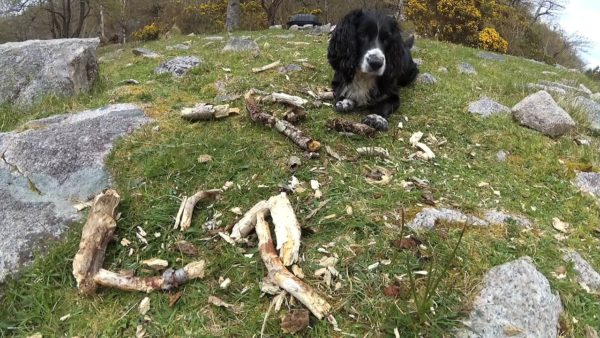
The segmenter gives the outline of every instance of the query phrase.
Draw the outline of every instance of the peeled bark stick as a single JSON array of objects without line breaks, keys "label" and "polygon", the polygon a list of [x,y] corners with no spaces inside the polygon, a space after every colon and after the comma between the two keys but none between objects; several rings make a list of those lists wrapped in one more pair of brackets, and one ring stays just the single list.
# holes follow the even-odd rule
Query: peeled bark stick
[{"label": "peeled bark stick", "polygon": [[270,211],[274,226],[274,230],[277,242],[277,248],[279,251],[279,256],[285,266],[290,266],[297,262],[299,254],[301,234],[301,229],[292,206],[285,193],[274,196],[268,200]]},{"label": "peeled bark stick", "polygon": [[280,61],[279,60],[270,64],[260,67],[256,68],[252,68],[252,70],[255,74],[256,73],[262,72],[267,70],[272,69],[280,65]]},{"label": "peeled bark stick", "polygon": [[117,207],[120,201],[120,197],[116,191],[112,190],[107,191],[95,197],[92,207],[87,220],[83,228],[79,249],[74,258],[73,263],[73,275],[76,279],[78,288],[81,293],[88,295],[94,294],[97,286],[93,279],[94,275],[101,269],[105,258],[105,254],[108,243],[112,240],[116,227]]},{"label": "peeled bark stick", "polygon": [[222,105],[216,105],[216,106],[204,103],[199,103],[192,108],[184,108],[181,112],[181,117],[186,120],[193,122],[198,121],[206,121],[216,119],[221,119],[229,116],[233,114],[239,114],[239,110],[236,108],[230,108],[228,104]]},{"label": "peeled bark stick", "polygon": [[374,136],[377,132],[377,130],[365,124],[352,122],[339,119],[330,119],[327,123],[327,127],[331,129],[335,130],[339,132],[349,132],[360,135],[368,137]]},{"label": "peeled bark stick", "polygon": [[269,204],[264,200],[259,202],[248,211],[244,215],[233,227],[230,236],[233,240],[237,241],[248,236],[255,227],[256,223],[256,216],[259,211],[265,210],[269,208]]},{"label": "peeled bark stick", "polygon": [[180,206],[181,213],[178,212],[178,218],[180,214],[180,218],[176,219],[176,226],[178,225],[181,231],[185,231],[191,226],[192,218],[193,211],[197,203],[202,200],[213,200],[217,198],[222,191],[223,190],[217,189],[213,189],[215,190],[200,191],[190,197],[185,198],[182,200],[183,210]]},{"label": "peeled bark stick", "polygon": [[268,271],[268,275],[271,280],[281,288],[289,293],[304,304],[319,320],[328,315],[331,310],[331,306],[309,286],[286,269],[278,256],[273,243],[268,224],[265,220],[265,212],[262,211],[257,214],[256,230],[259,240],[259,250],[263,261]]},{"label": "peeled bark stick", "polygon": [[380,147],[362,147],[356,149],[357,153],[361,156],[368,157],[378,157],[382,159],[389,159],[391,158],[388,150],[384,148]]},{"label": "peeled bark stick", "polygon": [[257,91],[251,89],[245,95],[246,108],[252,120],[260,123],[272,128],[274,128],[286,136],[302,149],[311,152],[315,152],[319,150],[320,146],[319,142],[304,135],[301,130],[285,120],[281,120],[269,114],[262,112],[256,100],[251,96]]},{"label": "peeled bark stick", "polygon": [[322,100],[331,101],[329,100],[334,100],[334,93],[329,91],[324,91],[326,92],[319,92],[317,93],[318,99]]},{"label": "peeled bark stick", "polygon": [[283,93],[273,93],[270,95],[270,99],[275,102],[289,105],[301,108],[305,107],[304,106],[308,101],[305,99],[298,96],[295,96]]},{"label": "peeled bark stick", "polygon": [[102,269],[94,276],[94,280],[97,284],[126,291],[139,291],[148,293],[153,291],[162,290],[168,291],[176,288],[180,285],[190,280],[204,277],[204,271],[205,263],[202,259],[201,261],[193,262],[180,269],[175,270],[171,268],[166,270],[161,276],[143,277],[135,277],[119,274],[108,270]]}]

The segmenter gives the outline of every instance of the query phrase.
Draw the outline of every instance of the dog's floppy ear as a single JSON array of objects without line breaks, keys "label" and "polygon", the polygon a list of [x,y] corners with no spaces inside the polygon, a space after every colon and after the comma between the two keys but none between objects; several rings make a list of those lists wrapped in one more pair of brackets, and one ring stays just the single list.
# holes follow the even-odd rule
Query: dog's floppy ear
[{"label": "dog's floppy ear", "polygon": [[356,38],[356,32],[358,23],[363,14],[362,10],[354,10],[346,15],[336,27],[333,33],[328,49],[328,60],[334,70],[341,71],[345,76],[351,76],[355,73],[355,68],[358,63],[358,48]]}]

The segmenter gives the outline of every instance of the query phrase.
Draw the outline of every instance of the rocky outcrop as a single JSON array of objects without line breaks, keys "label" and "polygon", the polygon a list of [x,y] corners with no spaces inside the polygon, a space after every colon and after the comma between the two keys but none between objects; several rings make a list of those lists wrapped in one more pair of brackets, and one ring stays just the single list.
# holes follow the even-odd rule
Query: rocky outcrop
[{"label": "rocky outcrop", "polygon": [[29,105],[48,95],[69,96],[89,90],[97,77],[98,71],[98,64],[96,54],[96,49],[99,44],[99,39],[67,39],[45,40],[31,40],[23,42],[13,42],[0,45],[0,103],[8,103],[20,105]]},{"label": "rocky outcrop", "polygon": [[19,266],[30,261],[34,251],[47,245],[51,239],[58,239],[68,226],[80,218],[71,204],[86,200],[110,185],[110,177],[103,162],[112,148],[115,140],[150,121],[138,107],[128,104],[119,104],[73,114],[60,115],[30,122],[27,130],[17,133],[0,133],[0,234],[0,282],[8,275],[16,271]]}]

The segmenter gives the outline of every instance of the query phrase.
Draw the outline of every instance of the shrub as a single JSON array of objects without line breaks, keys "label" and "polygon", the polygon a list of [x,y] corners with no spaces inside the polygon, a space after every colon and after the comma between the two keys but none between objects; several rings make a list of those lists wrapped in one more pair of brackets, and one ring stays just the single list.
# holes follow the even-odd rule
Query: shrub
[{"label": "shrub", "polygon": [[491,3],[487,0],[409,0],[407,4],[406,11],[407,17],[415,23],[415,27],[418,33],[425,36],[436,37],[443,40],[471,45],[476,45],[478,32],[483,28],[483,12],[493,11]]},{"label": "shrub", "polygon": [[480,48],[490,51],[505,53],[508,51],[508,41],[502,37],[500,35],[494,28],[486,27],[479,34],[479,40],[478,38]]},{"label": "shrub", "polygon": [[133,33],[133,37],[138,40],[145,41],[156,40],[158,39],[160,34],[160,30],[157,24],[156,23],[152,23],[152,24],[144,26],[144,27],[137,31]]}]

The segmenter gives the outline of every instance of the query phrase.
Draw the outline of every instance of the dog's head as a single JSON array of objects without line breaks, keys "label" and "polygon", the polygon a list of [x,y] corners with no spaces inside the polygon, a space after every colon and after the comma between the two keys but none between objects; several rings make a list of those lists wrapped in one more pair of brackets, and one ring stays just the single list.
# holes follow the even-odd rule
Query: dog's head
[{"label": "dog's head", "polygon": [[402,77],[406,73],[414,73],[417,65],[413,62],[410,52],[414,39],[403,41],[397,22],[391,17],[378,12],[368,12],[360,10],[356,10],[347,14],[336,27],[331,39],[328,50],[328,58],[331,65],[334,69],[351,75],[358,71],[376,76],[381,76],[387,73],[396,78]]}]

